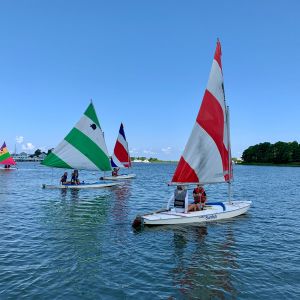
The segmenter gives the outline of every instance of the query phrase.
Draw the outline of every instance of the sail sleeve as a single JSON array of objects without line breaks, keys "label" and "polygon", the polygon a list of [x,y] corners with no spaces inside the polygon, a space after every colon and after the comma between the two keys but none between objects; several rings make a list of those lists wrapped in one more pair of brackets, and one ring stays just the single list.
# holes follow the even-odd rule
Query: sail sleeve
[{"label": "sail sleeve", "polygon": [[117,140],[115,145],[113,154],[111,160],[111,166],[114,168],[118,167],[119,168],[127,168],[131,167],[131,161],[129,152],[128,145],[125,134],[123,124],[121,123]]},{"label": "sail sleeve", "polygon": [[191,134],[175,171],[172,181],[174,183],[210,183],[225,182],[230,180],[230,174],[229,170],[231,163],[229,163],[229,146],[227,120],[222,67],[221,58],[221,45],[218,40],[206,90]]},{"label": "sail sleeve", "polygon": [[44,160],[41,164],[48,166],[62,168],[109,171],[111,168],[107,149],[103,133],[93,105],[91,102],[82,117],[64,139]]},{"label": "sail sleeve", "polygon": [[0,164],[5,165],[16,165],[16,163],[12,156],[10,154],[8,150],[5,142],[4,142],[0,149]]}]

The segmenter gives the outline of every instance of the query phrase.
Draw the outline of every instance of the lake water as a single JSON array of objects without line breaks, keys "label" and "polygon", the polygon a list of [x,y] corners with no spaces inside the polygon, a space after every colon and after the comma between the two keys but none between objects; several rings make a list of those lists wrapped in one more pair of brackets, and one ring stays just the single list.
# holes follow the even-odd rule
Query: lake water
[{"label": "lake water", "polygon": [[[121,186],[105,190],[41,190],[41,183],[57,183],[63,170],[52,170],[34,163],[20,163],[17,171],[0,171],[0,299],[282,299],[300,299],[300,168],[275,167],[236,166],[234,170],[233,199],[253,200],[253,205],[247,214],[228,221],[222,221],[200,225],[176,226],[166,226],[136,231],[130,226],[136,215],[158,209],[164,206],[173,190],[165,184],[170,180],[176,164],[135,164],[133,170],[138,177]],[[227,185],[215,185],[206,188],[209,200],[220,200],[226,197]],[[100,175],[80,171],[80,179],[94,180]]]}]

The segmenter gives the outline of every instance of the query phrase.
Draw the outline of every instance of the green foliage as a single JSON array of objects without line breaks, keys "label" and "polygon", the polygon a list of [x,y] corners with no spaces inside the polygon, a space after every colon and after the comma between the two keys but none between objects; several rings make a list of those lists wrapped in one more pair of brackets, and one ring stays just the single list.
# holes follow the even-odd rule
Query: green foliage
[{"label": "green foliage", "polygon": [[160,161],[156,158],[154,158],[150,157],[149,160],[149,162],[157,162]]},{"label": "green foliage", "polygon": [[34,156],[38,156],[43,152],[39,149],[37,149],[34,154]]},{"label": "green foliage", "polygon": [[244,151],[242,157],[243,161],[247,163],[265,163],[282,164],[300,162],[300,145],[297,141],[291,142],[287,142],[289,143],[279,141],[278,143],[272,144],[267,142],[258,144],[251,146]]}]

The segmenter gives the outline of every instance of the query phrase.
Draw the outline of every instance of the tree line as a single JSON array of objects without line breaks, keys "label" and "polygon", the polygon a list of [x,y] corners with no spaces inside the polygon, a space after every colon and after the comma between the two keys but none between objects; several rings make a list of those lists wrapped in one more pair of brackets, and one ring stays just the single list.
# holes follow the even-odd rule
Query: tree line
[{"label": "tree line", "polygon": [[246,149],[243,153],[242,158],[244,162],[249,163],[270,163],[277,164],[296,163],[300,163],[300,145],[297,141],[289,142],[283,142],[279,141],[279,142],[272,144],[268,142],[257,144]]}]

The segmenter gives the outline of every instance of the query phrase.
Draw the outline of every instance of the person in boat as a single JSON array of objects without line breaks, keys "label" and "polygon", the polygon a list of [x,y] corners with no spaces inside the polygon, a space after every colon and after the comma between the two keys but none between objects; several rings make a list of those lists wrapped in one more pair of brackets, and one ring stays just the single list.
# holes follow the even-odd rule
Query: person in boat
[{"label": "person in boat", "polygon": [[63,184],[61,185],[67,184],[67,178],[68,174],[69,173],[65,172],[64,173],[61,177],[60,183]]},{"label": "person in boat", "polygon": [[187,191],[184,186],[178,185],[174,192],[174,207],[177,213],[178,212],[186,212],[187,200]]},{"label": "person in boat", "polygon": [[189,211],[196,211],[203,210],[205,205],[206,199],[206,193],[203,187],[202,187],[199,183],[193,191],[193,196],[194,200],[193,204],[190,204],[188,210]]},{"label": "person in boat", "polygon": [[112,176],[116,177],[114,176],[118,176],[118,173],[120,168],[113,168],[112,175]]},{"label": "person in boat", "polygon": [[80,184],[79,177],[78,179],[79,175],[78,170],[74,170],[72,173],[71,182],[71,184],[77,185]]},{"label": "person in boat", "polygon": [[10,167],[10,165],[5,165],[4,167],[5,169],[9,169]]}]

